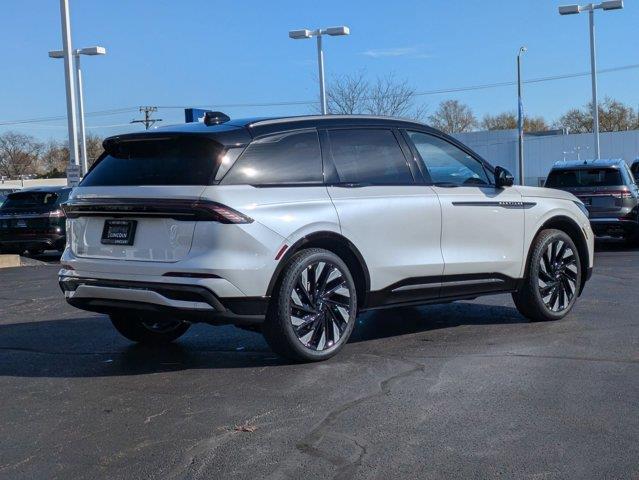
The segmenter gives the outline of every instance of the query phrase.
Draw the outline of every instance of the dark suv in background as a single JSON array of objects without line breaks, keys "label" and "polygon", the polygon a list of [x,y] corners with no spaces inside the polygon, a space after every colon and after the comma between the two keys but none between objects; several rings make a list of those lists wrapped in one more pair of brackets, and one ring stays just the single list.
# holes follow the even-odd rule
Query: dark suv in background
[{"label": "dark suv in background", "polygon": [[564,190],[574,194],[584,203],[589,212],[591,226],[596,236],[622,238],[632,243],[639,243],[639,190],[630,169],[623,159],[602,159],[585,161],[566,161],[556,163],[551,170],[545,183],[546,187]]},{"label": "dark suv in background", "polygon": [[23,253],[26,249],[31,254],[38,254],[48,249],[64,250],[66,239],[65,222],[66,218],[61,206],[68,198],[71,189],[66,187],[43,187],[23,190],[9,194],[0,209],[0,253]]}]

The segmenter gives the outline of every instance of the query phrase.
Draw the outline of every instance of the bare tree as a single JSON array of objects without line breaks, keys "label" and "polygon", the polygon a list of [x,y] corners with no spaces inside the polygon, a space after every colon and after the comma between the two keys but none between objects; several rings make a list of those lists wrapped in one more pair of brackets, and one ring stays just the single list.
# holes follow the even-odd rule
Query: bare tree
[{"label": "bare tree", "polygon": [[59,142],[51,139],[44,147],[40,160],[40,169],[44,176],[49,177],[58,177],[64,175],[69,162],[69,150],[66,142]]},{"label": "bare tree", "polygon": [[9,131],[0,135],[0,175],[11,177],[16,177],[27,174],[35,173],[35,172],[42,148],[42,145],[31,136]]},{"label": "bare tree", "polygon": [[[513,112],[505,112],[494,116],[489,114],[484,116],[481,122],[481,128],[488,130],[497,130],[516,129],[518,126],[518,121],[517,114]],[[524,116],[524,131],[529,132],[549,131],[549,126],[543,117],[532,117]]]},{"label": "bare tree", "polygon": [[379,77],[373,82],[369,82],[362,71],[352,75],[346,75],[335,79],[329,86],[327,90],[327,97],[328,109],[331,114],[362,114],[381,115],[412,118],[418,120],[423,118],[425,114],[425,106],[416,104],[416,91],[405,81],[398,81],[392,74],[385,77]]},{"label": "bare tree", "polygon": [[93,164],[104,151],[103,146],[103,142],[104,138],[100,136],[95,134],[89,133],[86,138],[87,154],[87,159],[88,167],[91,167]]},{"label": "bare tree", "polygon": [[486,114],[483,118],[481,122],[481,128],[485,130],[502,130],[513,129],[517,128],[517,117],[515,113],[509,112],[505,112],[500,114],[494,115]]},{"label": "bare tree", "polygon": [[472,131],[477,125],[477,120],[469,106],[462,103],[457,100],[447,100],[440,103],[439,107],[433,114],[429,116],[429,121],[432,126],[450,134],[455,133]]},{"label": "bare tree", "polygon": [[[638,118],[632,107],[623,104],[613,99],[606,97],[604,101],[598,105],[599,121],[599,127],[602,132],[622,131],[639,128]],[[570,133],[588,133],[593,131],[592,108],[592,103],[591,103],[582,108],[574,108],[569,110],[563,115],[559,119],[555,124],[556,127],[568,129]]]}]

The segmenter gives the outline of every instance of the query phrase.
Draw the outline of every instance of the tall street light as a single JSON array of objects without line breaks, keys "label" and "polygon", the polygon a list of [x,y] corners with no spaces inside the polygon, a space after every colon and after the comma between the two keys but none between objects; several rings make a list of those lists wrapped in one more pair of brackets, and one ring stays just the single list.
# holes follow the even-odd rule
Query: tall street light
[{"label": "tall street light", "polygon": [[[82,168],[84,175],[88,170],[88,162],[86,144],[85,119],[84,111],[83,84],[80,57],[82,55],[88,55],[92,56],[99,55],[106,55],[106,48],[99,46],[93,46],[74,50],[73,57],[75,64],[75,75],[77,100],[79,113],[80,152]],[[49,51],[49,57],[54,58],[64,58],[64,51]]]},{"label": "tall street light", "polygon": [[584,11],[589,11],[590,43],[591,71],[592,91],[592,110],[593,124],[594,144],[595,158],[600,159],[599,124],[597,93],[596,62],[595,29],[594,24],[594,10],[598,9],[607,10],[615,10],[623,8],[623,0],[612,0],[608,1],[604,1],[598,4],[591,3],[584,5],[567,5],[558,7],[560,15],[567,15],[578,14]]},{"label": "tall street light", "polygon": [[[70,165],[78,166],[78,141],[76,127],[76,106],[74,86],[72,58],[72,43],[70,25],[70,17],[69,13],[68,0],[60,0],[61,26],[64,57],[65,83],[66,89],[67,111],[69,145],[70,161]],[[67,173],[67,183],[70,185],[75,182],[75,178],[71,179],[71,168]]]},{"label": "tall street light", "polygon": [[306,29],[290,31],[288,36],[293,39],[307,39],[315,36],[317,40],[318,67],[319,73],[320,95],[321,113],[326,116],[327,112],[327,104],[325,92],[324,66],[324,62],[322,46],[322,35],[339,36],[351,34],[348,26],[340,26],[336,27],[331,27],[324,29],[310,30]]},{"label": "tall street light", "polygon": [[524,118],[522,98],[521,60],[521,55],[527,51],[527,47],[523,46],[519,49],[517,56],[517,78],[518,100],[518,142],[519,164],[519,175],[520,185],[524,186],[524,128]]}]

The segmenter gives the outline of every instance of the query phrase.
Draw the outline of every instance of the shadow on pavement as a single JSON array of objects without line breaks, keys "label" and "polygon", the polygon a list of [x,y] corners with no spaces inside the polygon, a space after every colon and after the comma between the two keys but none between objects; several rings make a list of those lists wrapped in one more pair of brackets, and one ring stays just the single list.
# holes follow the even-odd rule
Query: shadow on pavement
[{"label": "shadow on pavement", "polygon": [[[231,326],[213,327],[201,324],[195,325],[178,342],[162,347],[148,347],[131,343],[117,334],[105,316],[92,316],[84,318],[51,320],[0,325],[0,376],[27,377],[92,377],[134,375],[195,369],[228,369],[276,366],[290,363],[274,355],[260,334],[241,330]],[[366,348],[365,342],[463,325],[527,323],[514,308],[478,304],[460,303],[416,308],[402,308],[370,312],[360,316],[350,341]],[[341,351],[340,356],[348,355],[348,351]]]}]

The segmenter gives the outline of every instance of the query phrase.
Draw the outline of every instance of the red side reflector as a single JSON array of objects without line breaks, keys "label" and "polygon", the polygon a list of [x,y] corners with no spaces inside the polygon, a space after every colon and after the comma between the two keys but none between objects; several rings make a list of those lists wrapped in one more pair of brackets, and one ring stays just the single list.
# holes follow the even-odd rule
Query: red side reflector
[{"label": "red side reflector", "polygon": [[275,260],[279,260],[283,255],[288,248],[288,244],[284,244],[280,249],[276,255],[275,258]]}]

